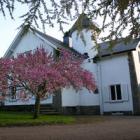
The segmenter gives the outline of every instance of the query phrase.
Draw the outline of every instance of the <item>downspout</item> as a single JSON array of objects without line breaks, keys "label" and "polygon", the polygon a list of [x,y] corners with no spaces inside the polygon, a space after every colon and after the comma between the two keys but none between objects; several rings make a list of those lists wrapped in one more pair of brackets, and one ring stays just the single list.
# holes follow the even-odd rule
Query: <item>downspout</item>
[{"label": "downspout", "polygon": [[103,111],[103,102],[102,89],[102,77],[101,66],[100,62],[97,62],[97,76],[98,82],[99,96],[100,110],[100,114],[103,115],[104,114]]}]

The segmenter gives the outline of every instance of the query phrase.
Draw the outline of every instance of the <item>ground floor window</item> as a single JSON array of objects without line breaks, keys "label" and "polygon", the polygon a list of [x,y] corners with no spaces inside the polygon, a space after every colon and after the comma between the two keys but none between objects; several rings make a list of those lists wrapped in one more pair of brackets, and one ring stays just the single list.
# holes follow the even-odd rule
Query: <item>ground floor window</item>
[{"label": "ground floor window", "polygon": [[16,99],[16,86],[10,86],[9,89],[10,94],[11,98],[12,99]]},{"label": "ground floor window", "polygon": [[118,100],[122,100],[122,96],[121,85],[119,84],[115,84],[117,85],[111,85],[110,88],[111,100],[115,100],[113,101]]}]

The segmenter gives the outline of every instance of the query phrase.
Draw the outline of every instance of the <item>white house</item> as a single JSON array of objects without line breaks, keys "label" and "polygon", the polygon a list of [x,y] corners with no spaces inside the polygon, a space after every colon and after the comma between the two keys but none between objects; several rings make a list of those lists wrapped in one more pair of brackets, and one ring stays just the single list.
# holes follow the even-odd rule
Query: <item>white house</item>
[{"label": "white house", "polygon": [[[140,94],[139,90],[140,82],[140,45],[139,43],[140,39],[135,39],[126,44],[121,40],[114,46],[112,51],[108,49],[109,42],[104,42],[100,44],[100,48],[96,50],[94,41],[92,40],[93,30],[99,31],[98,27],[89,20],[85,15],[81,15],[71,29],[65,34],[64,39],[64,43],[37,30],[30,28],[26,34],[23,29],[21,29],[6,52],[4,57],[11,57],[15,56],[19,53],[27,52],[36,48],[42,45],[50,52],[55,53],[57,48],[69,46],[69,49],[78,53],[82,54],[86,56],[86,58],[82,66],[92,72],[96,80],[98,88],[95,94],[89,93],[88,90],[84,89],[76,93],[74,89],[62,89],[59,93],[54,96],[49,96],[49,99],[45,99],[40,103],[45,104],[52,104],[56,108],[63,113],[71,114],[75,114],[79,113],[84,114],[104,114],[119,113],[140,114]],[[15,99],[10,99],[10,98],[5,101],[5,106],[11,106],[16,105],[20,106],[25,105],[30,105],[34,104],[34,98],[29,99],[27,102],[22,102],[15,97]],[[79,19],[82,29],[79,31],[76,26]],[[82,35],[84,37],[79,37]]]}]

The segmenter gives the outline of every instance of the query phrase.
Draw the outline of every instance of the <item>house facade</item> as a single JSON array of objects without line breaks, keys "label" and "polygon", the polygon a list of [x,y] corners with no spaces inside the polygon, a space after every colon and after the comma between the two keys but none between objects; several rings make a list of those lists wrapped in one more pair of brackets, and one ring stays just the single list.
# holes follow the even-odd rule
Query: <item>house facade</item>
[{"label": "house facade", "polygon": [[[41,101],[41,104],[47,105],[50,104],[55,108],[61,112],[65,114],[111,114],[115,113],[128,114],[140,114],[140,94],[139,90],[140,84],[140,39],[132,40],[126,44],[121,40],[114,46],[112,50],[108,50],[109,42],[104,42],[99,44],[101,48],[97,49],[95,43],[92,39],[93,31],[95,30],[99,31],[98,27],[94,24],[84,15],[78,19],[71,29],[65,34],[64,39],[64,43],[35,29],[30,28],[25,34],[24,29],[21,29],[6,52],[4,56],[5,58],[14,57],[20,53],[29,53],[27,52],[33,50],[38,47],[42,46],[49,52],[55,55],[57,48],[63,48],[68,46],[70,50],[81,54],[85,56],[85,59],[82,65],[82,67],[88,70],[92,73],[95,78],[97,86],[95,93],[91,93],[86,89],[84,88],[77,93],[73,88],[67,88],[61,89],[58,93],[53,95],[49,95]],[[33,105],[35,101],[34,97],[28,98],[28,100],[23,102],[18,99],[18,90],[16,97],[13,99],[9,96],[4,103],[5,106],[12,106],[19,105],[17,106],[28,105]],[[78,30],[76,26],[78,20],[80,20],[82,29]]]}]

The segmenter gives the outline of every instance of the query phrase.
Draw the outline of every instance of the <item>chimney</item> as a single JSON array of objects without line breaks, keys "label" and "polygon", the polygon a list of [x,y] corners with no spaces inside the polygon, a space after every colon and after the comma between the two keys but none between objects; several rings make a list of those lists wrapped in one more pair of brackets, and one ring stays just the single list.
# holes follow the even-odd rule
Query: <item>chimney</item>
[{"label": "chimney", "polygon": [[63,39],[63,42],[66,46],[71,47],[72,47],[71,44],[71,40],[72,42],[71,37],[69,32],[65,32]]}]

